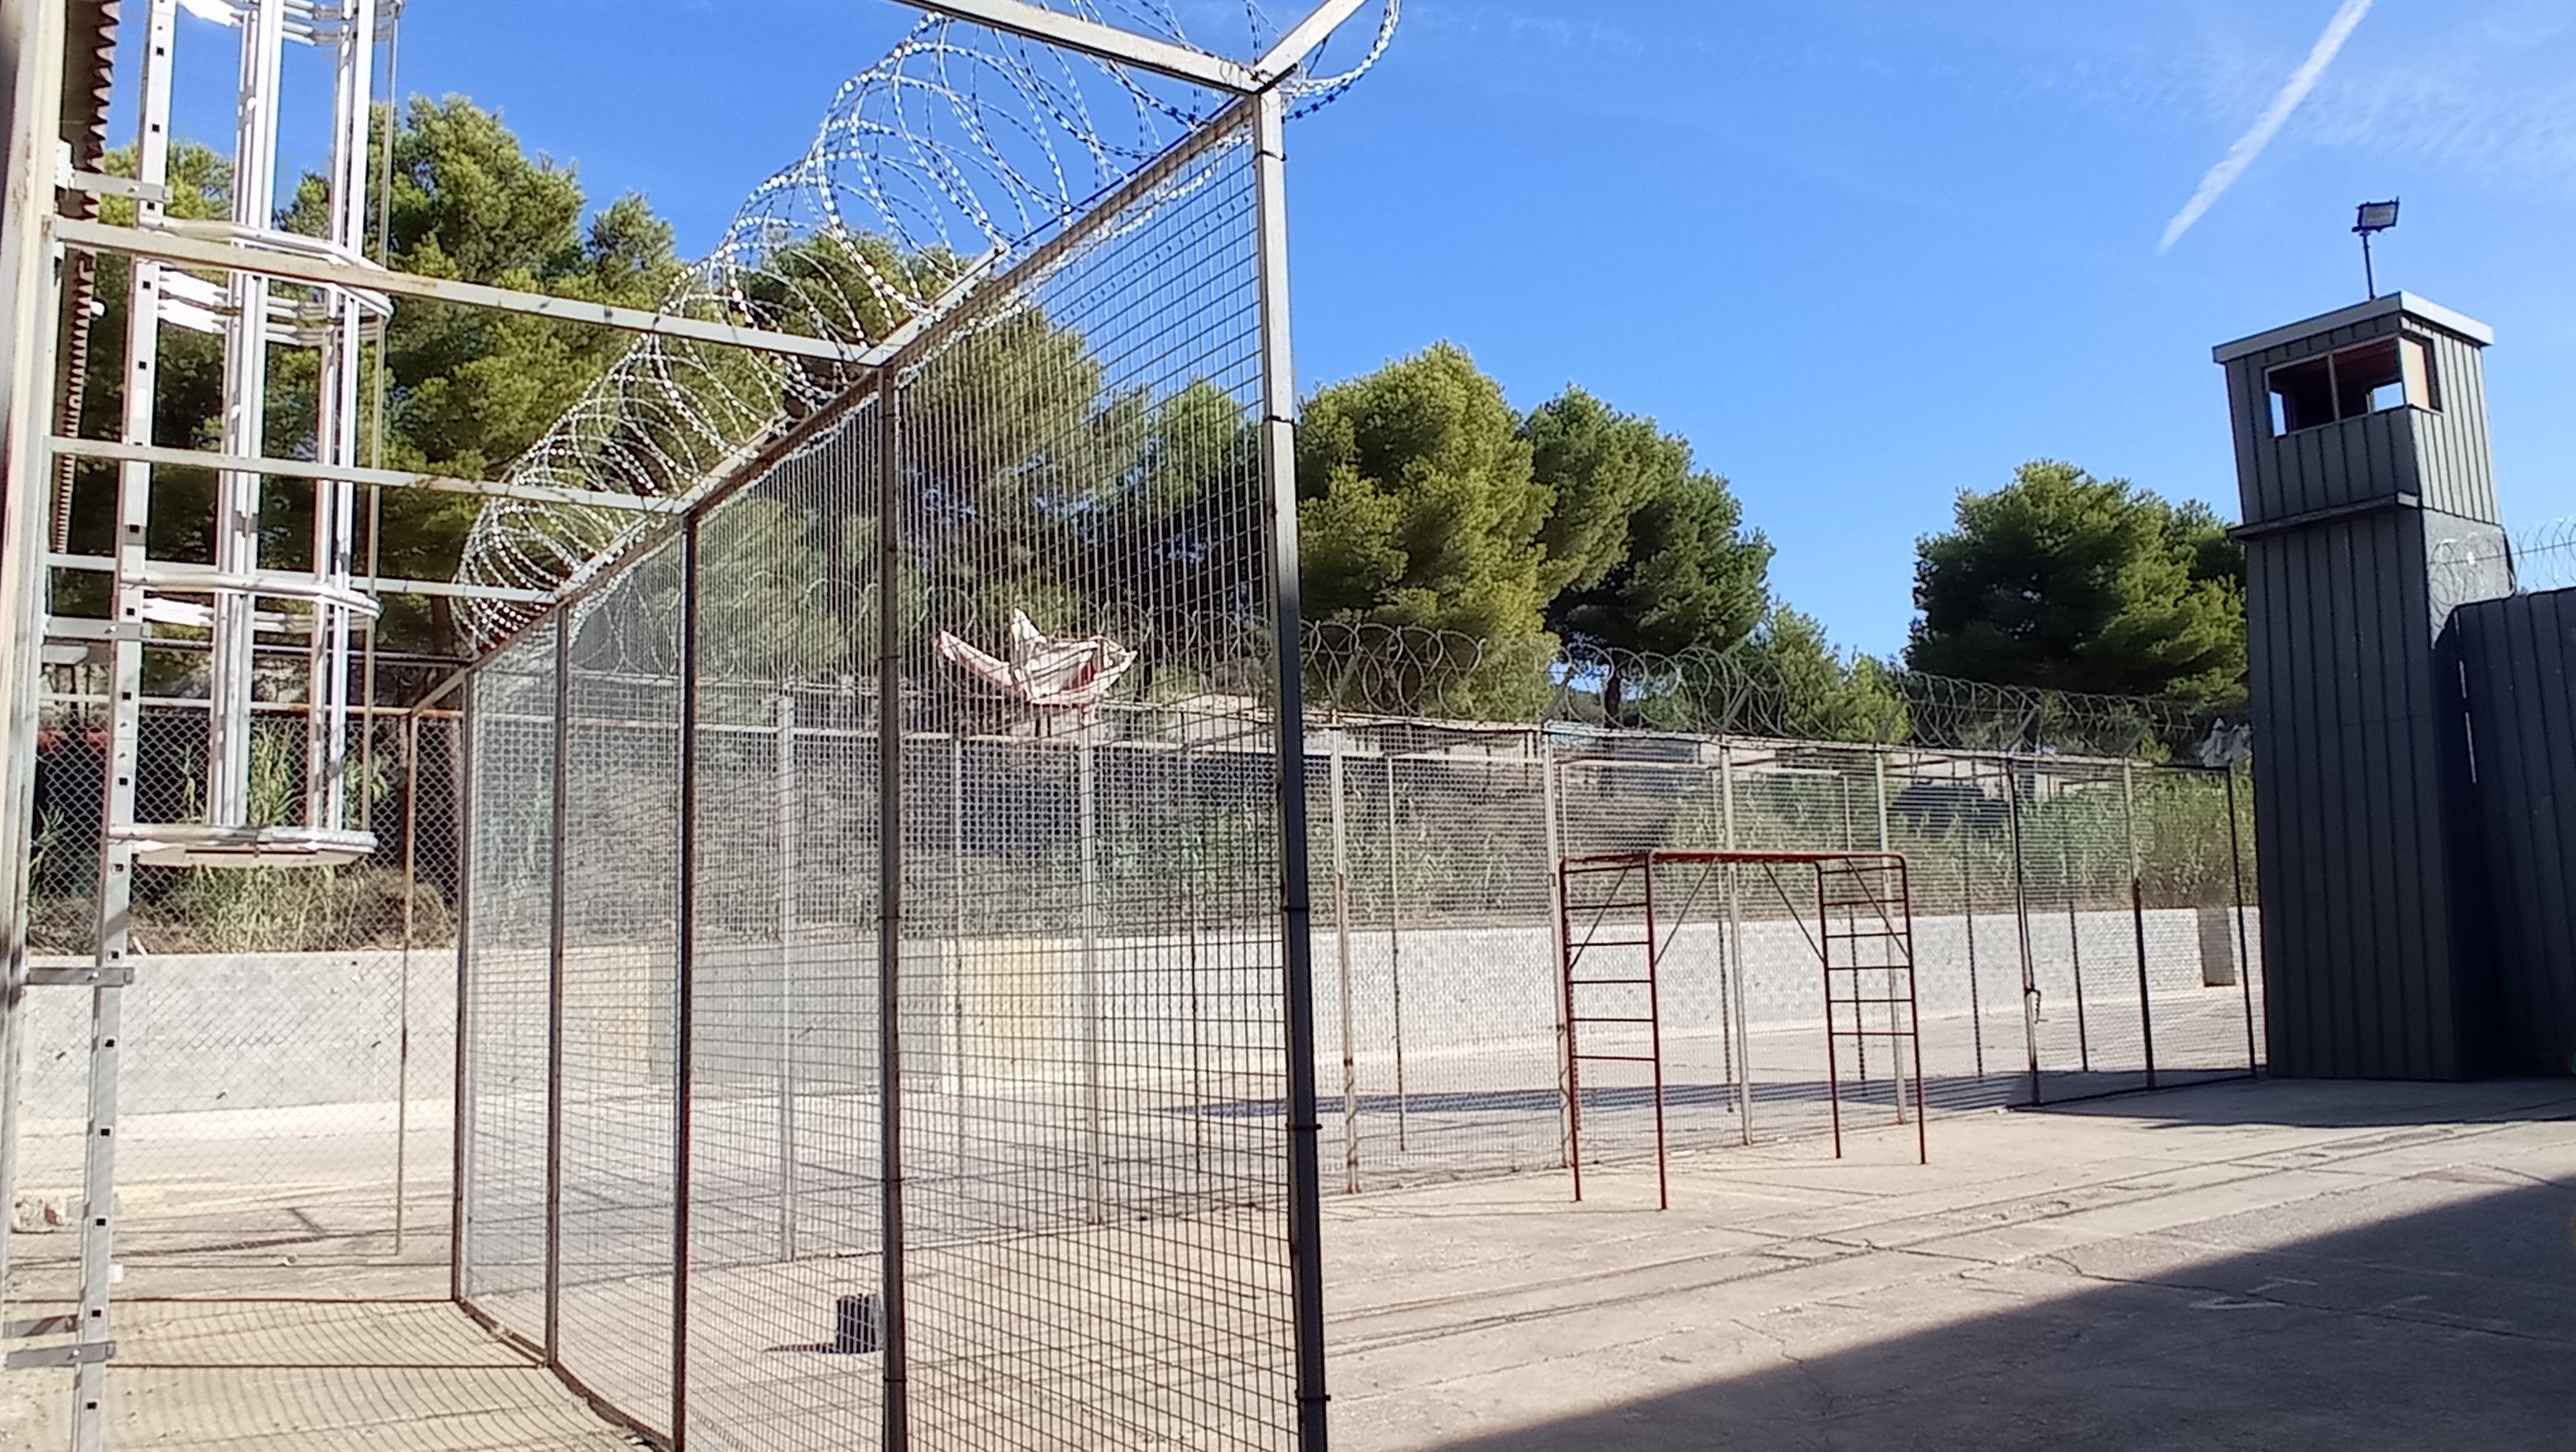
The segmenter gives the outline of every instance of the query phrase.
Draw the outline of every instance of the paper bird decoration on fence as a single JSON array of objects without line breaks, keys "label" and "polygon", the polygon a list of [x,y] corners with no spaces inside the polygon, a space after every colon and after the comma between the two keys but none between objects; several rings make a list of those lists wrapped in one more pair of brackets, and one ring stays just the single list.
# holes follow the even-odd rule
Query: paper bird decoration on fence
[{"label": "paper bird decoration on fence", "polygon": [[1035,707],[1089,710],[1097,706],[1136,659],[1136,652],[1105,636],[1055,638],[1044,635],[1023,611],[1012,611],[1010,660],[997,659],[944,630],[937,635],[936,646],[942,656],[986,683]]}]

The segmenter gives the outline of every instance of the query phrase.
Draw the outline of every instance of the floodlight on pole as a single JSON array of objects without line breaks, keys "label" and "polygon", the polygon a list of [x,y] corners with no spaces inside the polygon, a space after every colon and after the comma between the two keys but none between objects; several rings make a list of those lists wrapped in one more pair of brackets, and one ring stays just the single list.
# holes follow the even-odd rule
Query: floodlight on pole
[{"label": "floodlight on pole", "polygon": [[2354,232],[2361,238],[2365,264],[2366,287],[2370,298],[2376,298],[2375,274],[2371,252],[2371,239],[2376,234],[2394,227],[2399,219],[2400,201],[2394,198],[2383,202],[2366,202],[2359,205]]}]

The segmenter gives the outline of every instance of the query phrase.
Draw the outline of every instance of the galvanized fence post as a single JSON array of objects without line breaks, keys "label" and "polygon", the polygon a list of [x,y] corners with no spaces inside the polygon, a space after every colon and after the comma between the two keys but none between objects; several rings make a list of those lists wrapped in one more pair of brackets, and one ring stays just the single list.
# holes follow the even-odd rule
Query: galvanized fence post
[{"label": "galvanized fence post", "polygon": [[[1919,1013],[1907,1021],[1908,1031],[1914,1034],[1916,1079],[1914,1085],[1914,1103],[1909,1107],[1906,1082],[1906,1058],[1895,1032],[1899,1021],[1897,967],[1888,965],[1884,975],[1882,1007],[1889,1021],[1889,1052],[1892,1095],[1899,1125],[1908,1123],[1910,1114],[1919,1119],[1924,1107],[1920,1067]],[[1872,749],[1878,813],[1878,851],[1893,855],[1887,765],[1888,755],[1894,748],[1881,743]],[[1911,878],[1906,883],[1907,909],[1907,997],[1912,1000],[1914,971],[1911,932]]]},{"label": "galvanized fence post", "polygon": [[2263,1065],[2258,1039],[2252,993],[2252,980],[2258,966],[2251,954],[2246,922],[2245,879],[2241,848],[2243,827],[2240,817],[2236,767],[2231,763],[2225,770],[2235,933],[2240,964],[2239,977],[2244,1006],[2249,1074],[2259,1075]]},{"label": "galvanized fence post", "polygon": [[2008,751],[2003,760],[2008,811],[2009,839],[2013,869],[2013,896],[2021,974],[2030,1102],[2035,1106],[2043,1101],[2038,1029],[2043,1001],[2037,978],[2031,936],[2027,866],[2023,833],[2022,794],[2017,758]]},{"label": "galvanized fence post", "polygon": [[[1727,864],[1726,965],[1731,982],[1722,988],[1732,999],[1740,1144],[1752,1144],[1753,1066],[1751,1061],[1746,980],[1742,933],[1741,864]],[[1720,743],[1720,770],[1724,839],[1728,851],[1739,850],[1733,743]]]},{"label": "galvanized fence post", "polygon": [[1288,1223],[1295,1313],[1299,1452],[1326,1452],[1328,1437],[1320,1236],[1320,1180],[1315,1090],[1308,826],[1301,663],[1302,602],[1299,590],[1294,412],[1296,393],[1291,340],[1285,178],[1286,96],[1275,86],[1255,98],[1254,162],[1262,370],[1262,464],[1269,492],[1266,513],[1271,545],[1279,801],[1290,1183]]},{"label": "galvanized fence post", "polygon": [[[1976,881],[1973,872],[1975,837],[1973,821],[1963,815],[1959,820],[1958,853],[1961,904],[1966,951],[1973,1053],[1976,1076],[1981,1082],[1986,1076],[1985,1052],[1976,932],[1977,924]],[[1981,772],[1971,763],[1972,781],[1978,782],[1981,796]]]},{"label": "galvanized fence post", "polygon": [[476,675],[469,675],[461,688],[450,751],[455,765],[455,811],[457,899],[455,908],[454,1037],[452,1064],[450,1225],[450,1300],[463,1305],[466,1299],[466,1274],[472,1243],[468,1193],[471,1171],[474,1082],[470,1072],[473,1037],[478,1025],[472,1011],[474,972],[472,952],[476,899],[474,875],[476,869],[474,732],[480,696]]},{"label": "galvanized fence post", "polygon": [[1344,736],[1336,717],[1329,749],[1330,805],[1338,962],[1343,1112],[1345,1148],[1346,1194],[1360,1192],[1360,1161],[1351,938],[1351,888],[1346,839]]},{"label": "galvanized fence post", "polygon": [[1400,813],[1395,756],[1391,750],[1385,754],[1387,815],[1386,840],[1387,853],[1388,931],[1396,1121],[1399,1152],[1409,1151],[1402,950],[1403,908],[1399,830]]},{"label": "galvanized fence post", "polygon": [[564,1130],[565,1016],[567,901],[566,862],[571,690],[569,611],[558,606],[553,613],[553,722],[550,802],[549,903],[547,979],[547,1067],[545,1149],[545,1236],[543,1296],[543,1342],[548,1364],[560,1370],[560,1317]]},{"label": "galvanized fence post", "polygon": [[797,1228],[799,1189],[797,1102],[799,1084],[796,1030],[795,958],[798,926],[798,808],[796,773],[797,700],[792,690],[782,691],[777,701],[774,770],[779,857],[778,925],[780,950],[774,985],[778,1088],[776,1124],[781,1181],[777,1233],[781,1258],[793,1262],[799,1255]]},{"label": "galvanized fence post", "polygon": [[2147,1088],[2157,1087],[2153,1026],[2153,1005],[2143,887],[2141,850],[2137,830],[2133,764],[2123,761],[2122,778],[2137,968],[2142,1046]]},{"label": "galvanized fence post", "polygon": [[[1717,995],[1720,1017],[1721,1066],[1725,1082],[1732,1087],[1736,1080],[1736,1053],[1733,1006],[1730,984],[1733,971],[1733,955],[1721,922],[1718,940],[1718,974]],[[1721,745],[1720,765],[1709,773],[1712,800],[1722,824],[1728,816],[1726,769],[1724,761],[1725,747]]]},{"label": "galvanized fence post", "polygon": [[900,603],[901,554],[899,492],[905,446],[899,416],[902,392],[892,372],[880,374],[877,405],[876,520],[877,665],[878,845],[879,912],[877,1005],[882,1302],[881,1370],[883,1381],[881,1452],[909,1452],[908,1351],[905,1292],[901,1006],[903,926],[902,755],[904,734]]},{"label": "galvanized fence post", "polygon": [[701,518],[692,513],[682,535],[681,617],[679,630],[678,815],[677,889],[674,969],[672,1335],[671,1431],[673,1452],[685,1452],[689,1441],[688,1408],[692,1254],[696,948],[699,895],[698,812],[702,595]]},{"label": "galvanized fence post", "polygon": [[2061,877],[2065,888],[2070,955],[2070,970],[2076,1014],[2080,1071],[2090,1074],[2089,1023],[2084,985],[2078,908],[2081,895],[2081,879],[2075,868],[2071,845],[2060,839]]},{"label": "galvanized fence post", "polygon": [[[1534,729],[1541,776],[1543,832],[1548,903],[1548,932],[1553,955],[1552,974],[1567,975],[1570,949],[1566,931],[1566,909],[1562,871],[1564,852],[1561,821],[1563,808],[1556,755],[1543,725]],[[1571,1026],[1563,993],[1550,993],[1555,1025],[1559,1086],[1560,1166],[1572,1166],[1574,1123]]]},{"label": "galvanized fence post", "polygon": [[[404,1249],[407,1223],[407,1181],[411,1039],[411,984],[416,926],[415,903],[418,891],[419,723],[418,713],[407,713],[404,721],[403,882],[401,941],[397,1002],[397,1060],[393,1246],[398,1257]],[[368,739],[374,735],[374,718],[371,712],[368,719]]]}]

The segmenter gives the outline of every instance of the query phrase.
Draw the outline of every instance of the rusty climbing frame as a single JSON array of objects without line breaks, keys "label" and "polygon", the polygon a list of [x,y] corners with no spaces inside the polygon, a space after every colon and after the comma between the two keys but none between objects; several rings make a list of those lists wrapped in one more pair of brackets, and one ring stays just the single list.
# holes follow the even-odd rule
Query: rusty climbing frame
[{"label": "rusty climbing frame", "polygon": [[[1748,915],[1784,919],[1796,925],[1818,963],[1835,1154],[1841,1157],[1846,1063],[1858,1098],[1872,1101],[1881,1082],[1898,1122],[1915,1125],[1919,1160],[1928,1162],[1908,860],[1901,853],[1652,850],[1563,857],[1557,865],[1566,1154],[1577,1201],[1583,1198],[1583,1136],[1585,1111],[1651,1110],[1659,1208],[1669,1208],[1667,1097],[1732,1095],[1740,1124],[1749,1121],[1749,1077],[1738,1070],[1748,1059],[1742,966],[1744,924]],[[1715,1084],[1668,1084],[1665,998],[1672,989],[1717,1000]],[[1813,893],[1793,893],[1783,868],[1811,875]],[[1611,1079],[1625,1073],[1631,1082],[1587,1083],[1587,1064]],[[1874,1043],[1883,1050],[1879,1080],[1871,1079]],[[1704,1044],[1688,1059],[1707,1064]]]}]

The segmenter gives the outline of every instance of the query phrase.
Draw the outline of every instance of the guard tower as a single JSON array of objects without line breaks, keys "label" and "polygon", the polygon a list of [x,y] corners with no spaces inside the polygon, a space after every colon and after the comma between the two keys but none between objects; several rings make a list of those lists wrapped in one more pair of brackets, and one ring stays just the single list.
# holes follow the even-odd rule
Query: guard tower
[{"label": "guard tower", "polygon": [[2472,901],[2460,826],[2469,805],[2455,771],[2463,711],[2456,677],[2444,688],[2437,641],[2454,608],[2512,591],[2489,443],[2481,355],[2494,336],[2482,323],[2402,292],[2217,347],[2229,387],[2248,561],[2251,697],[2270,1064],[2276,1075],[2451,1079],[2478,1072],[2487,964],[2462,952],[2455,906]]}]

